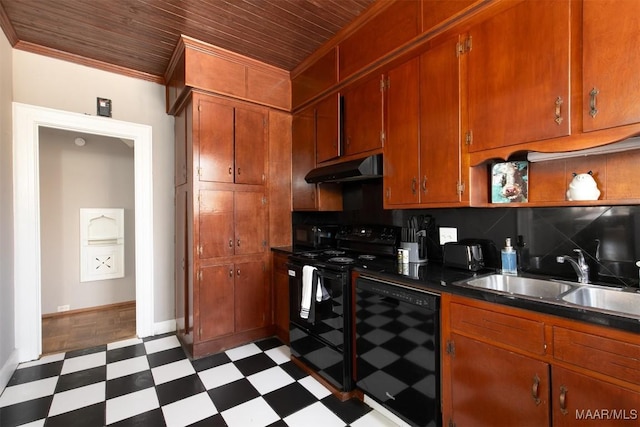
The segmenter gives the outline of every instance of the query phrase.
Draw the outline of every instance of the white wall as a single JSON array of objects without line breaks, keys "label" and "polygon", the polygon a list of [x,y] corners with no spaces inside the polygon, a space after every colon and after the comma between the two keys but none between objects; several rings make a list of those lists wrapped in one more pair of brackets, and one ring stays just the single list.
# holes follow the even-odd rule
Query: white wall
[{"label": "white wall", "polygon": [[153,127],[153,141],[154,255],[154,318],[155,323],[174,319],[173,267],[174,263],[174,222],[174,195],[173,172],[174,167],[173,132],[174,119],[165,113],[165,95],[164,86],[18,50],[13,50],[13,101],[28,104],[87,114],[96,115],[96,97],[112,99],[113,119],[149,125]]},{"label": "white wall", "polygon": [[13,242],[13,193],[12,176],[13,172],[12,149],[12,49],[3,32],[0,30],[0,392],[2,391],[15,366],[12,360],[14,352],[15,335],[14,330],[15,326],[13,270],[14,257]]},{"label": "white wall", "polygon": [[[41,128],[39,134],[40,208],[42,314],[55,313],[58,306],[69,305],[72,310],[136,300],[135,275],[135,240],[134,153],[133,148],[119,139],[96,135],[86,135],[59,129]],[[80,282],[80,208],[123,208],[125,220],[125,277],[114,279]],[[78,146],[74,143],[75,137],[83,137],[86,142],[84,146]]]}]

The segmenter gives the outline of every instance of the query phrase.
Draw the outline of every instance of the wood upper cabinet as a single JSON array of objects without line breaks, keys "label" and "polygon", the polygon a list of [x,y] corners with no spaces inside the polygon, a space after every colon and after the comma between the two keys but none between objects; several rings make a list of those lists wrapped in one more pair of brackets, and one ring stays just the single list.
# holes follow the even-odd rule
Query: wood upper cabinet
[{"label": "wood upper cabinet", "polygon": [[227,256],[263,253],[266,249],[265,212],[264,193],[257,191],[199,190],[199,245],[197,251],[200,259],[206,259]]},{"label": "wood upper cabinet", "polygon": [[640,51],[637,46],[640,35],[640,1],[598,0],[598,1],[583,1],[583,28],[582,61],[583,96],[582,117],[584,131],[592,131],[640,122],[640,78]]},{"label": "wood upper cabinet", "polygon": [[549,367],[547,363],[493,346],[458,334],[452,334],[451,338],[455,346],[451,351],[455,354],[451,356],[452,418],[456,425],[480,427],[511,426],[524,426],[538,427],[548,425],[550,405],[549,397],[550,389]]},{"label": "wood upper cabinet", "polygon": [[339,126],[340,122],[340,110],[339,106],[340,100],[339,95],[336,93],[317,103],[315,107],[316,131],[316,162],[320,163],[338,158],[341,153]]},{"label": "wood upper cabinet", "polygon": [[461,199],[461,156],[459,123],[460,105],[459,59],[456,54],[458,38],[455,37],[435,46],[423,54],[388,72],[389,86],[386,91],[387,112],[386,117],[386,140],[384,148],[384,186],[386,206],[418,204],[457,204]]},{"label": "wood upper cabinet", "polygon": [[342,94],[343,118],[343,129],[344,135],[343,148],[345,156],[363,153],[382,148],[383,114],[383,100],[381,87],[382,76],[374,73],[372,77],[347,88]]},{"label": "wood upper cabinet", "polygon": [[570,86],[569,82],[571,33],[570,20],[570,0],[538,0],[520,2],[508,9],[471,28],[464,58],[467,62],[469,131],[472,137],[471,152],[570,135]]},{"label": "wood upper cabinet", "polygon": [[198,127],[197,140],[199,150],[197,172],[200,181],[207,181],[246,184],[263,184],[265,180],[265,156],[267,135],[267,110],[222,101],[212,97],[198,96],[197,101]]}]

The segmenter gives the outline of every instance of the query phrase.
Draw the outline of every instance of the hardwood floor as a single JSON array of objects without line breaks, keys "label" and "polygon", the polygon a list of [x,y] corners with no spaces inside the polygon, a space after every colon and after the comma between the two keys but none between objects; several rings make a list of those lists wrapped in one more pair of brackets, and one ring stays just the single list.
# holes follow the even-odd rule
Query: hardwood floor
[{"label": "hardwood floor", "polygon": [[136,319],[135,301],[122,303],[54,314],[44,315],[42,319],[42,351],[43,355],[91,347],[125,339],[135,337],[136,331]]}]

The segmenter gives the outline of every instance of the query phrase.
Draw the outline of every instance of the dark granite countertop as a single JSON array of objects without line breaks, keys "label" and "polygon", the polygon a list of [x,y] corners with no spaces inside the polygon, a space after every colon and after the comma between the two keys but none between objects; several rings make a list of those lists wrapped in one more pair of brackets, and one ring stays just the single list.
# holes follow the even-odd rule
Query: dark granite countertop
[{"label": "dark granite countertop", "polygon": [[294,249],[293,246],[284,246],[280,247],[271,247],[271,251],[274,252],[281,253],[285,255],[290,255],[294,253]]}]

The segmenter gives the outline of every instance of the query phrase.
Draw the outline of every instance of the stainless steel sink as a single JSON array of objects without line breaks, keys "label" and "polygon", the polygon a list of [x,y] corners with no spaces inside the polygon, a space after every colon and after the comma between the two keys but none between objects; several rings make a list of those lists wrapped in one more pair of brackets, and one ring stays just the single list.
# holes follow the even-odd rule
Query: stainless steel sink
[{"label": "stainless steel sink", "polygon": [[569,303],[589,308],[606,311],[640,318],[640,293],[627,292],[614,288],[605,288],[589,286],[583,286],[567,294],[562,297],[563,300]]},{"label": "stainless steel sink", "polygon": [[493,274],[458,283],[458,285],[467,286],[511,294],[536,298],[554,298],[575,288],[567,283],[527,277]]}]

